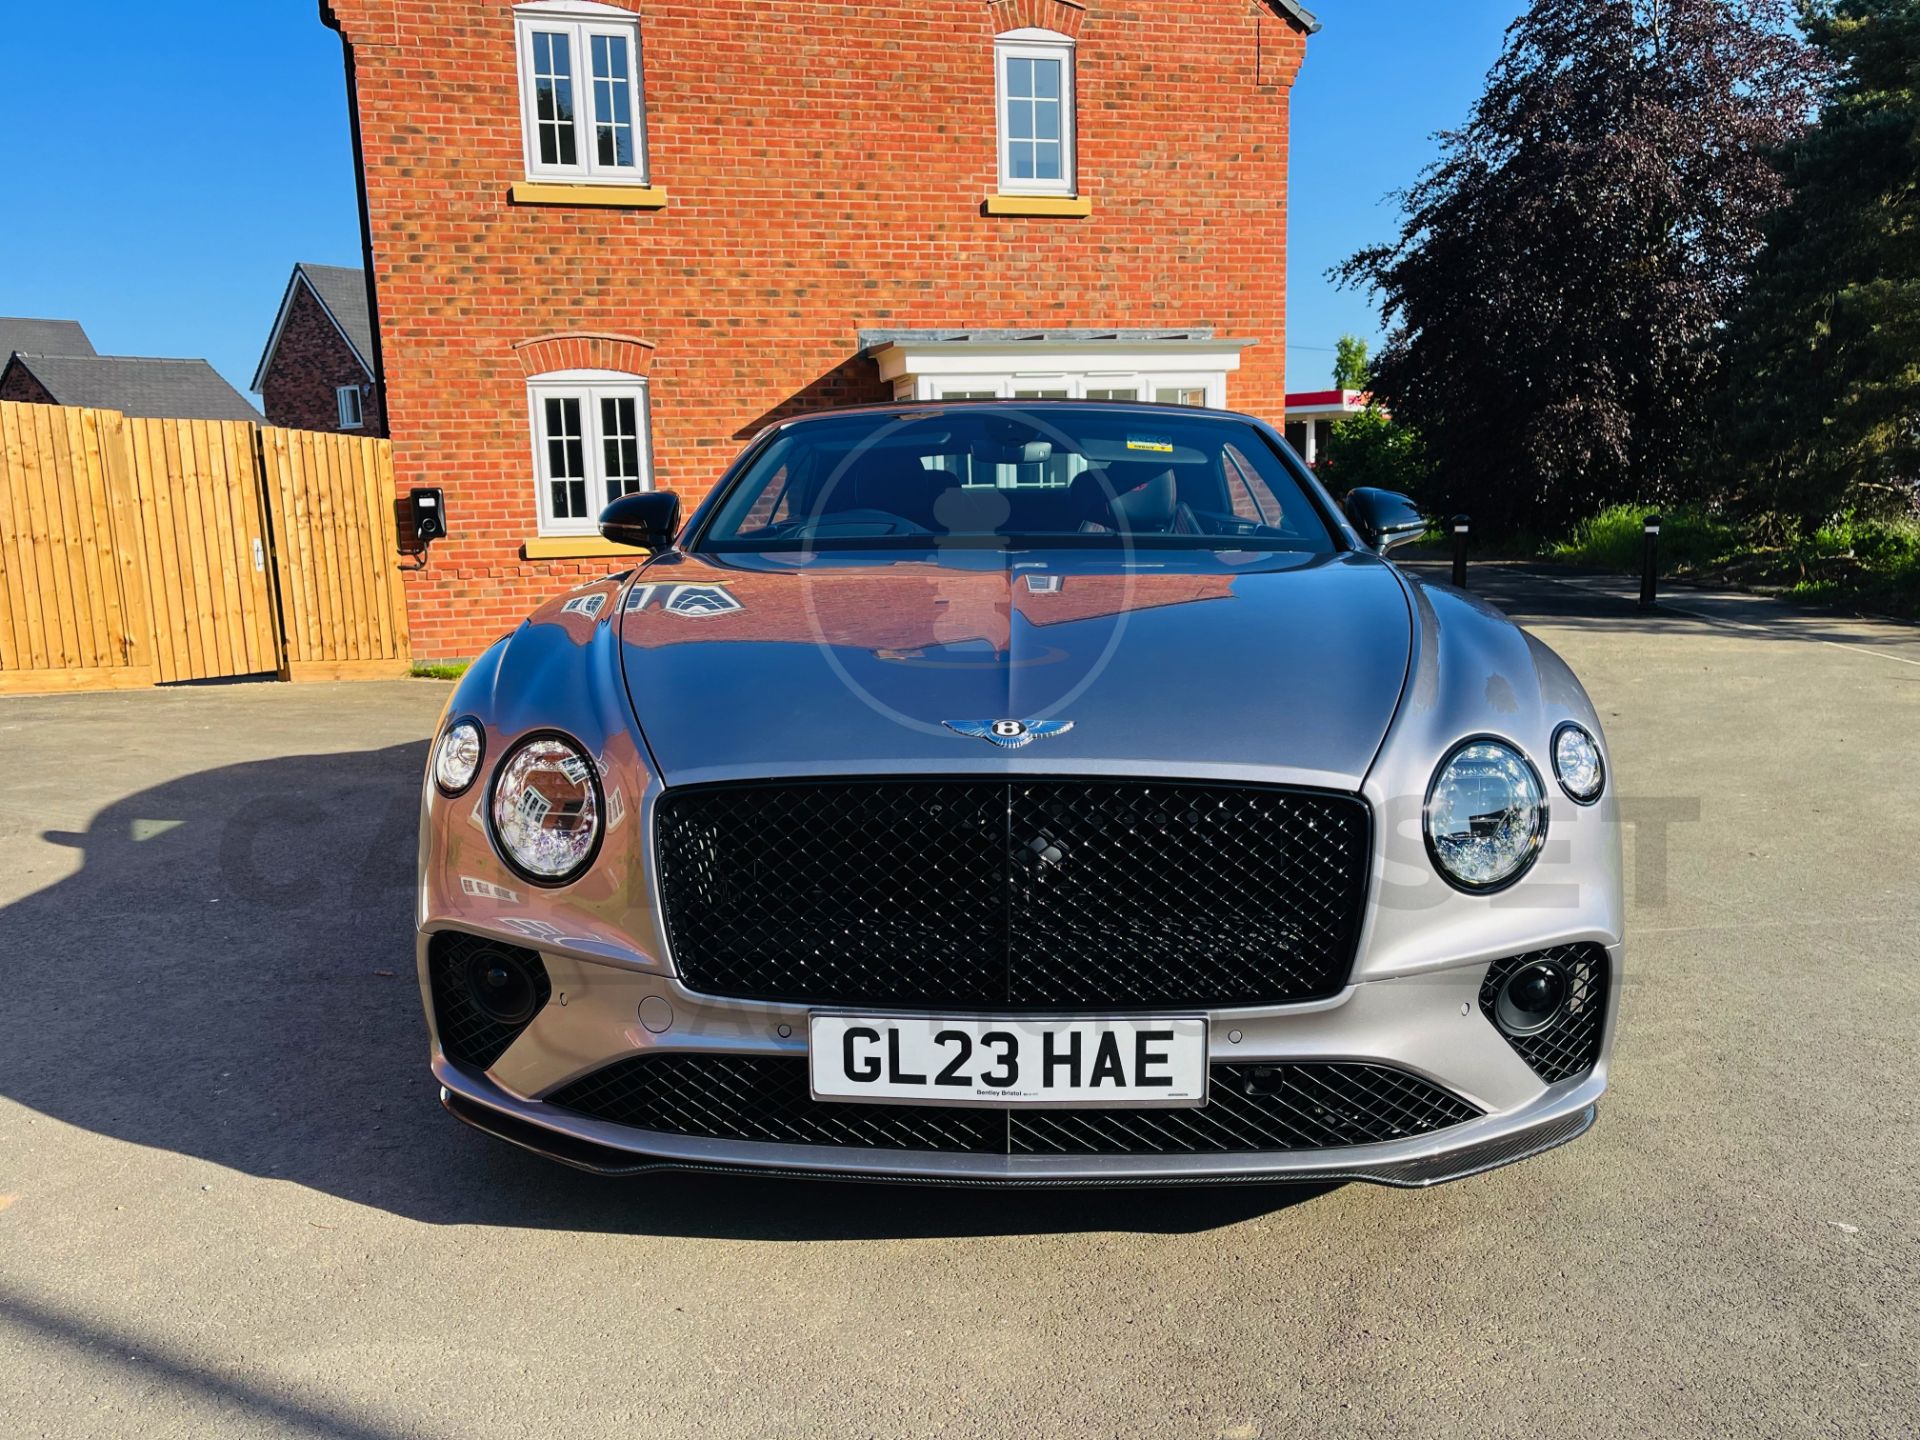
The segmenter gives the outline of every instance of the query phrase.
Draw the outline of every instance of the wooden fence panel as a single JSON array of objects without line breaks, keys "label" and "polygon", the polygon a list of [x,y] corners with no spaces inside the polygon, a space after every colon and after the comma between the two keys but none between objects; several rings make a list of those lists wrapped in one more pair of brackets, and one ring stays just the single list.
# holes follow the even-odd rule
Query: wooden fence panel
[{"label": "wooden fence panel", "polygon": [[110,411],[0,403],[0,693],[92,688],[272,673],[296,680],[404,676],[411,662],[404,589],[397,561],[390,445],[383,440],[256,427],[252,423],[131,419]]},{"label": "wooden fence panel", "polygon": [[261,500],[253,425],[248,422],[133,419],[126,421],[132,432],[148,572],[154,603],[154,654],[162,682],[279,672],[281,664],[274,599],[268,567],[270,537]]},{"label": "wooden fence panel", "polygon": [[0,693],[135,686],[153,683],[147,598],[139,564],[142,547],[138,512],[134,506],[124,424],[118,413],[0,402],[0,608]]},{"label": "wooden fence panel", "polygon": [[411,656],[401,575],[398,567],[390,448],[387,442],[351,436],[269,428],[261,431],[266,499],[276,543],[277,585],[285,639],[284,675],[293,680],[363,678],[406,675]]}]

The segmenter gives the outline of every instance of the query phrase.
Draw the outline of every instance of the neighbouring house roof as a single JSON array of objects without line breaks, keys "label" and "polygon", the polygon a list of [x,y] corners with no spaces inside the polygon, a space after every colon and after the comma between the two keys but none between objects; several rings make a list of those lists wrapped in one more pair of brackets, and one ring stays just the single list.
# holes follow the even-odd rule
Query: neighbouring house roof
[{"label": "neighbouring house roof", "polygon": [[22,366],[59,404],[116,410],[135,417],[259,421],[261,415],[203,359],[82,356],[15,353],[6,367]]},{"label": "neighbouring house roof", "polygon": [[1322,27],[1321,23],[1313,13],[1293,0],[1272,0],[1273,5],[1292,19],[1308,34],[1317,33]]},{"label": "neighbouring house roof", "polygon": [[15,352],[58,355],[91,356],[97,352],[80,324],[70,320],[0,317],[0,366]]},{"label": "neighbouring house roof", "polygon": [[296,289],[303,285],[315,298],[353,352],[370,381],[375,378],[373,362],[373,331],[366,276],[364,269],[299,262],[294,266],[267,343],[250,388],[259,393],[284,329]]},{"label": "neighbouring house roof", "polygon": [[373,340],[366,276],[363,269],[303,263],[297,267],[306,278],[322,303],[371,375]]}]

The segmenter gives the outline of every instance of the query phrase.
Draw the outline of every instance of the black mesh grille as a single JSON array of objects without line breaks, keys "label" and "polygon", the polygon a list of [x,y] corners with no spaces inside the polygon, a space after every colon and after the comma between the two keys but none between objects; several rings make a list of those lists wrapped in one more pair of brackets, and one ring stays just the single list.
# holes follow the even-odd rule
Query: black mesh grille
[{"label": "black mesh grille", "polygon": [[1358,797],[1287,789],[1164,783],[1051,781],[859,781],[698,789],[668,793],[657,809],[659,873],[668,935],[682,978],[694,990],[729,996],[844,1004],[1013,1009],[1255,1004],[1316,998],[1338,991],[1348,972],[1364,897],[1369,813]]},{"label": "black mesh grille", "polygon": [[546,1097],[550,1104],[594,1119],[677,1135],[796,1144],[986,1154],[1203,1154],[1299,1150],[1370,1144],[1428,1133],[1475,1118],[1481,1111],[1427,1081],[1387,1067],[1358,1063],[1214,1064],[1207,1106],[1181,1109],[1048,1110],[876,1105],[813,1100],[804,1057],[676,1054],[633,1057],[597,1071]]},{"label": "black mesh grille", "polygon": [[1544,1030],[1528,1035],[1502,1035],[1545,1082],[1553,1083],[1590,1070],[1598,1060],[1603,1036],[1609,970],[1605,948],[1594,943],[1550,948],[1495,962],[1490,966],[1480,992],[1480,1008],[1491,1023],[1495,1020],[1495,1001],[1506,979],[1517,969],[1538,961],[1555,961],[1565,968],[1570,982],[1569,997],[1563,1014]]},{"label": "black mesh grille", "polygon": [[[441,1047],[450,1059],[482,1070],[492,1065],[523,1031],[551,996],[551,985],[539,955],[534,951],[454,932],[444,932],[434,936],[429,951],[429,977]],[[533,986],[533,1004],[525,1020],[507,1025],[488,1016],[474,1000],[468,978],[470,965],[476,958],[493,952],[510,956],[526,969]]]}]

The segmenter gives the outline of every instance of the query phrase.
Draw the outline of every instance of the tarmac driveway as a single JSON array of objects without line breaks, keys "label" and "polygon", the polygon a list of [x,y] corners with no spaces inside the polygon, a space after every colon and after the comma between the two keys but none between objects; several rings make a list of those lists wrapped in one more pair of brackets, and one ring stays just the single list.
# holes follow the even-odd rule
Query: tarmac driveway
[{"label": "tarmac driveway", "polygon": [[1582,673],[1606,720],[1629,817],[1630,971],[1610,1097],[1586,1139],[1528,1163],[1421,1194],[1373,1189],[993,1193],[704,1178],[598,1181],[533,1159],[458,1126],[436,1106],[411,968],[409,897],[417,785],[445,685],[232,686],[0,703],[0,1431],[9,1436],[976,1435],[1911,1435],[1920,1412],[1920,1112],[1907,1091],[1920,1041],[1920,647],[1912,629],[1809,617],[1735,597],[1676,597],[1685,609],[1641,618],[1603,582],[1561,583],[1485,569],[1475,575]]}]

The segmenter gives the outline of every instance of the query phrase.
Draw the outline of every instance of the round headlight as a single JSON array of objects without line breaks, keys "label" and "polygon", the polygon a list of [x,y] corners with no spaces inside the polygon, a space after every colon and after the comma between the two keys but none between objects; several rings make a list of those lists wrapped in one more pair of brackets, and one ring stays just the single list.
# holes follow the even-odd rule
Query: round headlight
[{"label": "round headlight", "polygon": [[1547,818],[1542,785],[1532,765],[1513,747],[1492,739],[1476,739],[1456,746],[1436,771],[1425,806],[1425,829],[1429,851],[1442,875],[1457,887],[1477,891],[1496,889],[1517,880],[1534,860],[1544,836]]},{"label": "round headlight", "polygon": [[602,801],[593,763],[575,743],[555,733],[529,737],[504,758],[494,779],[491,808],[494,835],[504,856],[523,875],[538,882],[555,884],[570,880],[587,867],[599,847]]},{"label": "round headlight", "polygon": [[447,728],[436,749],[434,760],[434,777],[441,790],[449,796],[457,796],[470,787],[480,767],[484,746],[482,733],[477,723],[469,719],[462,719]]},{"label": "round headlight", "polygon": [[1588,805],[1597,799],[1604,785],[1604,767],[1597,744],[1584,728],[1574,722],[1566,722],[1555,731],[1553,749],[1553,762],[1556,775],[1562,787],[1573,800]]}]

